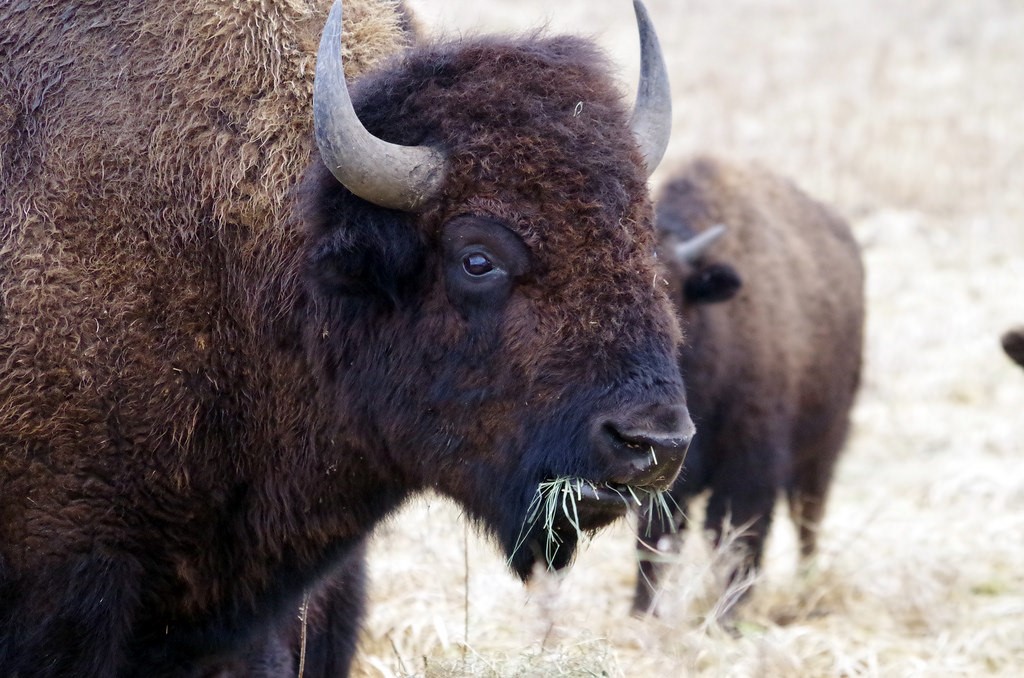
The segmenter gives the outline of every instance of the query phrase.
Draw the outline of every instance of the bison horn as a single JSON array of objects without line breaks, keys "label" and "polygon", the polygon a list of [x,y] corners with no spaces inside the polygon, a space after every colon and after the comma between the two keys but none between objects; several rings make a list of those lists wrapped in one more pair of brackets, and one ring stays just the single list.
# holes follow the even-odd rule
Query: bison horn
[{"label": "bison horn", "polygon": [[644,158],[648,176],[652,174],[662,159],[669,141],[672,119],[671,94],[667,70],[658,40],[648,13],[640,0],[633,1],[641,41],[641,71],[636,100],[630,124]]},{"label": "bison horn", "polygon": [[338,181],[355,195],[380,206],[406,211],[415,211],[438,192],[445,177],[446,155],[426,146],[405,146],[389,143],[372,135],[358,119],[354,110],[344,76],[341,46],[342,24],[342,1],[334,0],[321,38],[316,65],[313,96],[315,138],[322,160]]},{"label": "bison horn", "polygon": [[691,263],[695,261],[706,252],[708,248],[712,245],[724,235],[727,229],[724,225],[718,224],[682,242],[676,244],[674,248],[674,254],[677,260],[684,263]]}]

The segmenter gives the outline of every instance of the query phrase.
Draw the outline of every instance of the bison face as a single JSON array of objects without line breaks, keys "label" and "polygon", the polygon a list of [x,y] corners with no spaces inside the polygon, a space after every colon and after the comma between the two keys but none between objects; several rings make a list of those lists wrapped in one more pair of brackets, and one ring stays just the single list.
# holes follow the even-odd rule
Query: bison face
[{"label": "bison face", "polygon": [[[442,377],[433,383],[431,404],[444,414],[439,424],[450,431],[453,421],[473,422],[461,445],[438,460],[446,469],[431,479],[434,486],[465,504],[483,523],[494,526],[515,570],[525,578],[540,559],[558,569],[570,561],[578,535],[620,517],[638,493],[664,490],[674,480],[693,432],[673,363],[675,334],[667,323],[642,312],[627,321],[621,299],[601,309],[581,308],[580,299],[559,301],[539,249],[528,245],[512,225],[490,217],[461,215],[443,225],[441,240],[441,276],[460,339],[447,353],[449,362]],[[601,325],[626,323],[652,330],[649,337],[607,336]],[[608,295],[599,279],[580,282],[579,294],[591,287],[589,298],[600,304]],[[585,317],[591,317],[582,333],[571,326]],[[653,294],[643,304],[665,311]],[[607,364],[592,363],[606,355]]]},{"label": "bison face", "polygon": [[[680,333],[656,266],[646,164],[662,150],[638,140],[598,53],[585,41],[566,38],[507,43],[493,40],[428,47],[359,82],[355,92],[360,144],[331,142],[332,129],[352,124],[328,114],[316,133],[325,166],[315,163],[305,184],[304,217],[309,229],[309,273],[315,300],[307,347],[323,381],[347,456],[363,459],[365,478],[403,490],[431,487],[455,499],[502,544],[513,569],[525,578],[539,559],[559,568],[571,561],[578,537],[622,515],[639,494],[667,489],[678,473],[693,430],[676,361]],[[349,167],[343,148],[378,144],[379,158],[400,168]],[[550,513],[536,509],[547,488],[560,488]]]},{"label": "bison face", "polygon": [[[676,362],[678,332],[666,298],[651,282],[657,275],[649,251],[607,231],[573,233],[580,248],[550,248],[520,225],[489,214],[460,214],[444,222],[434,238],[422,238],[415,218],[390,215],[389,227],[370,217],[374,209],[347,195],[345,213],[358,219],[327,225],[310,249],[310,272],[322,312],[309,340],[348,440],[357,431],[368,472],[401,479],[407,489],[429,487],[455,498],[499,539],[515,571],[526,578],[538,560],[558,569],[570,562],[578,536],[623,515],[636,497],[667,488],[676,477],[693,431]],[[557,480],[563,493],[553,516],[538,508],[538,503]],[[331,203],[332,180],[323,176],[322,204]],[[611,255],[620,247],[628,247],[631,256],[620,262]]]},{"label": "bison face", "polygon": [[659,214],[659,227],[661,234],[660,254],[666,261],[673,296],[685,315],[693,306],[719,303],[732,299],[742,286],[742,279],[730,263],[707,260],[704,255],[727,230],[723,225],[716,225],[685,238],[678,236],[673,224],[665,224],[674,220]]}]

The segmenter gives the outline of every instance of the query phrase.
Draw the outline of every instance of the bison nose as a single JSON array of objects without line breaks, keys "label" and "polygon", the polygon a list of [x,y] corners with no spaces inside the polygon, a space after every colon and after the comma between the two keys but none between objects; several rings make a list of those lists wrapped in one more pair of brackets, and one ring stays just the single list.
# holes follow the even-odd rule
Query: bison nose
[{"label": "bison nose", "polygon": [[595,446],[609,469],[608,482],[659,490],[668,488],[678,475],[695,429],[685,405],[654,405],[633,412],[605,419],[595,433]]}]

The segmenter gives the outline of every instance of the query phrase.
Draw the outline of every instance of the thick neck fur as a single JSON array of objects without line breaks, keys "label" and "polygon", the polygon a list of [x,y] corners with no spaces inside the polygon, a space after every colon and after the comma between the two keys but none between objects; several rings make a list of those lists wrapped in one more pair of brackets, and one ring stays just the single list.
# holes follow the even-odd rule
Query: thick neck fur
[{"label": "thick neck fur", "polygon": [[[17,574],[41,572],[71,553],[130,552],[137,561],[124,567],[146,583],[136,590],[125,577],[124,595],[138,595],[141,622],[154,629],[190,625],[218,606],[230,616],[256,615],[285,571],[305,583],[398,503],[402,493],[378,479],[395,475],[376,461],[373,444],[333,417],[333,401],[311,377],[301,319],[309,304],[303,283],[302,223],[291,215],[292,190],[310,161],[312,63],[329,2],[41,2],[0,6],[0,288],[0,546],[0,602],[9,589],[31,601],[32,590]],[[392,2],[350,0],[346,2],[347,66],[352,77],[408,43]]]}]

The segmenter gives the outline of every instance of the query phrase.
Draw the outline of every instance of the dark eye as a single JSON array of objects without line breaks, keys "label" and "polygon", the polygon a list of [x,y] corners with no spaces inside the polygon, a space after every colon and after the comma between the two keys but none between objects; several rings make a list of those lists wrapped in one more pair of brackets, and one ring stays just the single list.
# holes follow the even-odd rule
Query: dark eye
[{"label": "dark eye", "polygon": [[477,277],[485,275],[495,269],[494,265],[485,255],[478,253],[467,254],[463,259],[463,265],[464,269],[469,275]]}]

